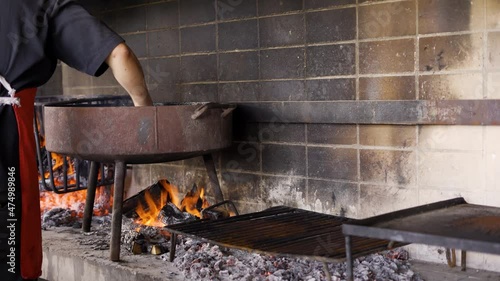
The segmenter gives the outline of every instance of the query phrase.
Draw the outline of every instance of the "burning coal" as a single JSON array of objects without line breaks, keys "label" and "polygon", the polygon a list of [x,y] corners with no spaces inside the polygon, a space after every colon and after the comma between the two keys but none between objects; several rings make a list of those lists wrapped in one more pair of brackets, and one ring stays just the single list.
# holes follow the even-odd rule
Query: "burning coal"
[{"label": "burning coal", "polygon": [[[44,214],[49,211],[56,208],[69,210],[73,211],[75,217],[82,218],[85,206],[85,201],[87,194],[87,190],[81,190],[68,193],[60,194],[49,191],[44,191],[40,192],[40,197],[41,213]],[[112,206],[112,188],[108,187],[100,187],[96,189],[96,194],[93,214],[96,216],[103,216],[109,214]]]}]

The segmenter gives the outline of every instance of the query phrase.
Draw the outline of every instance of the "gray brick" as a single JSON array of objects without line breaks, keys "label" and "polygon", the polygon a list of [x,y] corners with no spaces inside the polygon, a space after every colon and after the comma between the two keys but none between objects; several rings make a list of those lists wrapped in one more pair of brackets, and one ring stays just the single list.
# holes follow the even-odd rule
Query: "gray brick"
[{"label": "gray brick", "polygon": [[303,77],[304,73],[304,48],[291,48],[289,49],[285,49],[267,50],[261,51],[261,78],[264,79],[295,78],[299,78]]},{"label": "gray brick", "polygon": [[260,16],[273,14],[277,14],[284,13],[292,11],[298,11],[303,10],[302,1],[294,0],[258,0],[259,10],[258,12]]},{"label": "gray brick", "polygon": [[182,53],[208,52],[213,52],[216,48],[215,36],[216,38],[216,30],[215,25],[207,25],[205,26],[182,28],[180,29],[181,33],[181,49]]},{"label": "gray brick", "polygon": [[250,80],[254,80],[258,79],[259,73],[258,67],[259,61],[258,52],[254,51],[255,52],[242,52],[222,54],[219,55],[219,79],[222,81],[235,81]]},{"label": "gray brick", "polygon": [[217,81],[217,64],[216,55],[196,55],[194,56],[186,56],[182,57],[181,62],[181,80],[185,82],[208,81]]},{"label": "gray brick", "polygon": [[347,44],[343,45],[319,46],[307,47],[307,76],[310,77],[344,75],[351,75],[355,73],[355,48],[354,44]]},{"label": "gray brick", "polygon": [[350,8],[348,9],[342,9],[309,13],[306,14],[307,34],[307,43],[331,42],[352,40],[356,38],[356,8]]},{"label": "gray brick", "polygon": [[357,180],[357,153],[356,149],[321,147],[308,147],[308,176],[310,177],[327,179],[344,180],[349,180],[353,181]]},{"label": "gray brick", "polygon": [[266,18],[261,19],[259,24],[260,28],[259,32],[260,34],[260,47],[270,47],[294,45],[304,44],[305,37],[304,22],[304,15],[300,14],[295,15],[290,15]]},{"label": "gray brick", "polygon": [[289,175],[298,175],[305,176],[306,172],[306,168],[304,160],[305,158],[305,147],[303,146],[275,145],[267,144],[263,145],[262,152],[262,171],[265,173],[271,173]]},{"label": "gray brick", "polygon": [[181,18],[180,21],[181,25],[187,25],[203,23],[214,21],[216,17],[215,2],[214,0],[181,0],[180,3],[180,14]]},{"label": "gray brick", "polygon": [[219,38],[218,36],[219,44],[219,50],[225,50],[248,49],[254,49],[258,47],[258,37],[257,20],[247,20],[245,21],[231,22],[219,24]]}]

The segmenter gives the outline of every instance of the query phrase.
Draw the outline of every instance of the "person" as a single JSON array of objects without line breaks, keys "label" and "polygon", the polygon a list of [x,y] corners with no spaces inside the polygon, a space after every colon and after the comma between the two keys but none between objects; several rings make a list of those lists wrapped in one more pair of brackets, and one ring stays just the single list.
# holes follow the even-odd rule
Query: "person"
[{"label": "person", "polygon": [[36,88],[47,82],[53,73],[59,60],[76,69],[93,76],[99,76],[110,68],[115,78],[131,97],[135,106],[147,106],[153,104],[147,89],[142,69],[136,57],[122,38],[90,14],[81,6],[72,0],[33,0],[29,1],[9,0],[0,0],[0,172],[0,281],[36,280],[41,274],[42,255],[39,194],[33,131],[33,117]]}]

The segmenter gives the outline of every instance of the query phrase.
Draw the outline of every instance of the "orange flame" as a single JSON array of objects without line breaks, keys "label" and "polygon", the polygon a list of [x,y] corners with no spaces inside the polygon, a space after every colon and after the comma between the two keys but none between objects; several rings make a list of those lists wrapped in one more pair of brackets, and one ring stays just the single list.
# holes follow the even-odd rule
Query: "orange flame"
[{"label": "orange flame", "polygon": [[[78,217],[82,218],[85,206],[85,201],[87,193],[87,189],[78,191],[62,194],[58,194],[54,192],[44,191],[40,193],[40,205],[42,214],[54,208],[65,208],[73,210],[76,212]],[[94,206],[98,207],[92,212],[96,216],[103,216],[109,214],[112,204],[112,188],[111,190],[104,187],[100,187],[96,189],[96,196]]]},{"label": "orange flame", "polygon": [[189,191],[185,196],[181,203],[180,207],[178,206],[180,210],[185,211],[199,218],[201,218],[201,214],[199,210],[198,211],[197,206],[199,199],[202,199],[202,204],[201,208],[205,208],[209,206],[208,202],[204,199],[204,188],[198,188],[193,192],[194,191]]},{"label": "orange flame", "polygon": [[[67,169],[68,179],[68,185],[76,184],[75,173],[74,165],[70,158],[66,156],[68,171]],[[62,168],[64,164],[64,158],[66,157],[55,153],[51,153],[51,156],[54,162],[53,167],[53,171],[62,171]],[[58,178],[60,177],[55,177],[54,180],[54,184],[59,185],[64,185],[64,183]],[[49,174],[47,171],[45,174],[45,179],[49,178]]]},{"label": "orange flame", "polygon": [[[63,178],[58,175],[62,175],[63,171],[63,168],[65,157],[67,162],[67,170],[66,174],[68,175],[67,181],[67,185],[75,185],[76,183],[75,173],[75,169],[73,161],[71,161],[71,158],[60,155],[56,153],[51,152],[50,154],[52,159],[52,170],[54,174],[54,184],[57,186],[64,186]],[[39,173],[38,177],[39,181],[46,180],[50,178],[50,171],[44,171],[43,179]],[[45,140],[44,136],[40,135],[40,148],[44,149],[45,145]],[[39,128],[41,123],[38,123]]]},{"label": "orange flame", "polygon": [[155,200],[149,191],[145,192],[144,198],[146,202],[146,207],[140,202],[135,211],[139,217],[135,222],[139,224],[149,226],[162,227],[166,225],[157,218],[162,208],[169,202],[173,203],[180,210],[201,218],[200,212],[197,208],[197,205],[200,199],[202,200],[202,208],[205,208],[209,206],[208,202],[204,197],[204,188],[198,188],[194,191],[188,192],[181,202],[178,189],[178,188],[165,180],[160,180],[159,183],[162,187],[159,199]]}]

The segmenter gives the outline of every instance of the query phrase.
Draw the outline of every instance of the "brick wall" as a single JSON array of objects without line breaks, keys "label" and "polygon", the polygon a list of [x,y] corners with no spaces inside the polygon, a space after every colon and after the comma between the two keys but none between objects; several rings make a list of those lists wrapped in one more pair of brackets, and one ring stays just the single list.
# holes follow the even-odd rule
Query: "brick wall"
[{"label": "brick wall", "polygon": [[[177,101],[255,102],[270,101],[414,100],[423,99],[498,99],[500,95],[500,2],[496,0],[419,0],[397,1],[335,0],[254,0],[101,1],[84,1],[90,10],[123,36],[138,56],[144,68],[153,99],[158,102]],[[254,211],[281,204],[334,214],[360,218],[461,195],[472,203],[500,206],[500,163],[496,158],[500,153],[500,128],[481,126],[420,126],[281,123],[278,115],[275,122],[258,124],[236,120],[234,147],[217,155],[218,169],[226,198],[235,200],[243,212]],[[133,184],[140,189],[165,176],[180,187],[208,182],[200,158],[171,163],[135,166]],[[58,91],[57,85],[62,84],[63,94],[112,94],[123,93],[109,72],[100,78],[90,78],[61,65],[60,82],[52,82],[53,93]],[[469,265],[499,270],[500,259],[491,256],[470,254]],[[416,247],[412,250],[417,257],[444,260],[433,247]]]}]

